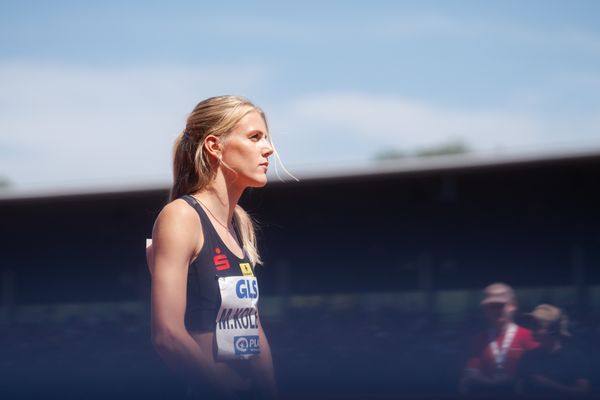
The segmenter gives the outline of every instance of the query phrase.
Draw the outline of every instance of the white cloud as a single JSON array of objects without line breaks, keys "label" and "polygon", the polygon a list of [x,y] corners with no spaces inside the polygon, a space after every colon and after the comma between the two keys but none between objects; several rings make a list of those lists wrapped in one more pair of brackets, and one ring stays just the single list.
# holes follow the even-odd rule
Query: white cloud
[{"label": "white cloud", "polygon": [[522,103],[493,109],[461,108],[395,96],[385,96],[352,92],[335,92],[331,93],[317,93],[297,99],[284,106],[273,108],[272,129],[282,158],[291,168],[292,172],[300,170],[326,170],[330,168],[364,165],[382,151],[390,149],[411,153],[417,150],[458,140],[463,142],[473,151],[482,155],[495,153],[510,154],[574,150],[600,147],[600,112],[581,112],[576,115],[559,111],[550,113],[541,111],[536,107],[522,107]]},{"label": "white cloud", "polygon": [[380,147],[391,146],[403,149],[413,149],[458,139],[479,150],[502,146],[511,147],[535,144],[542,139],[542,128],[540,122],[531,116],[492,110],[455,109],[399,97],[370,95],[353,93],[333,93],[310,96],[300,99],[291,106],[291,114],[299,120],[308,120],[333,130],[346,132],[362,138],[366,142],[372,141],[378,143]]},{"label": "white cloud", "polygon": [[259,67],[178,67],[130,68],[106,70],[55,65],[4,64],[0,66],[0,146],[0,173],[17,185],[26,186],[78,185],[146,180],[168,180],[170,176],[171,145],[175,136],[184,125],[186,117],[197,101],[214,94],[256,92],[263,81],[266,71]]},{"label": "white cloud", "polygon": [[383,150],[393,149],[411,153],[418,149],[434,146],[457,140],[462,141],[474,151],[483,155],[498,152],[506,154],[598,148],[600,144],[600,112],[584,112],[574,115],[560,111],[546,112],[530,105],[533,100],[525,99],[498,108],[480,109],[469,107],[462,108],[396,96],[387,96],[353,92],[332,92],[307,95],[282,104],[265,105],[271,119],[271,130],[283,160],[293,171],[306,170],[326,170],[330,168],[364,165]]},{"label": "white cloud", "polygon": [[[219,93],[242,93],[254,99],[271,88],[269,69],[253,66],[235,68],[221,67],[181,68],[177,67],[127,68],[104,70],[71,66],[49,65],[4,64],[0,66],[0,175],[21,187],[38,188],[124,183],[167,182],[170,178],[170,162],[172,141],[184,124],[186,116],[198,100]],[[261,102],[270,119],[270,125],[284,162],[290,167],[307,166],[325,168],[333,164],[354,164],[370,160],[377,152],[389,148],[411,150],[459,139],[477,151],[501,149],[509,151],[522,147],[535,148],[553,141],[559,142],[574,138],[598,142],[600,135],[600,119],[596,113],[578,115],[576,120],[559,112],[554,115],[544,115],[525,107],[494,109],[461,108],[398,96],[386,96],[355,92],[332,92],[307,95],[293,99],[280,98]]]}]

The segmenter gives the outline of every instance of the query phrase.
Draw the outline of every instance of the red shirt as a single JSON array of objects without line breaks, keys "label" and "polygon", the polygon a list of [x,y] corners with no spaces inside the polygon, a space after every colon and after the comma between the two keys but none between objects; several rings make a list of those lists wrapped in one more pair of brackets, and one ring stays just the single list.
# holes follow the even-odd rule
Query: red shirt
[{"label": "red shirt", "polygon": [[495,340],[499,349],[501,349],[505,334],[503,333],[492,338],[490,331],[484,332],[474,338],[470,346],[469,359],[466,366],[467,369],[477,369],[484,375],[490,378],[499,373],[512,378],[516,378],[517,366],[519,361],[524,352],[538,347],[539,345],[533,338],[530,330],[518,326],[512,341],[508,348],[503,364],[503,368],[499,370],[490,344]]}]

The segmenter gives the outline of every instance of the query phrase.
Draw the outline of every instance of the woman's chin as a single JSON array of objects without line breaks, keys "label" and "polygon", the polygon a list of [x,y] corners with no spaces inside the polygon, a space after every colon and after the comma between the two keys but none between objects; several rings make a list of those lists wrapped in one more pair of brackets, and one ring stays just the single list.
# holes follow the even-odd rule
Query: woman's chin
[{"label": "woman's chin", "polygon": [[266,186],[267,182],[267,179],[265,179],[259,182],[257,182],[257,184],[252,187],[260,188]]},{"label": "woman's chin", "polygon": [[264,187],[267,183],[268,180],[265,174],[264,176],[260,177],[256,177],[249,182],[248,186],[250,187],[259,188]]}]

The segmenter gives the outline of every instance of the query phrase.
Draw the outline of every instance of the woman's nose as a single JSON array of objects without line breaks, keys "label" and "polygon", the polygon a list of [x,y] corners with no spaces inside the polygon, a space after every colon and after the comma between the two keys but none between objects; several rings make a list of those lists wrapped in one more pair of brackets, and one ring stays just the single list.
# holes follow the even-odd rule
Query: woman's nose
[{"label": "woman's nose", "polygon": [[267,143],[263,151],[264,151],[263,155],[266,157],[267,157],[273,154],[273,148],[271,144]]}]

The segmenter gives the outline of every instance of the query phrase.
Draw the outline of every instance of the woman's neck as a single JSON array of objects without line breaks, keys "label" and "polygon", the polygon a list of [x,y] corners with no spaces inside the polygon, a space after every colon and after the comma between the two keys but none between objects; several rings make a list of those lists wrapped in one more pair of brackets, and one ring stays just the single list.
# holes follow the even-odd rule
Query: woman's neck
[{"label": "woman's neck", "polygon": [[232,185],[227,185],[224,179],[217,178],[201,191],[193,194],[202,201],[205,206],[209,208],[214,217],[218,219],[220,223],[223,223],[229,226],[232,220],[235,208],[244,190]]}]

